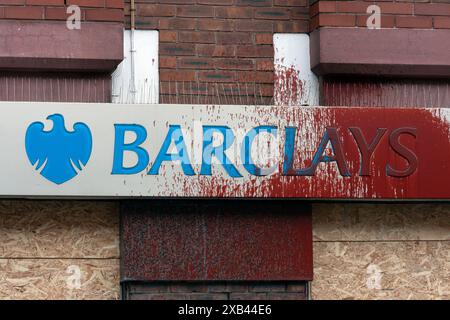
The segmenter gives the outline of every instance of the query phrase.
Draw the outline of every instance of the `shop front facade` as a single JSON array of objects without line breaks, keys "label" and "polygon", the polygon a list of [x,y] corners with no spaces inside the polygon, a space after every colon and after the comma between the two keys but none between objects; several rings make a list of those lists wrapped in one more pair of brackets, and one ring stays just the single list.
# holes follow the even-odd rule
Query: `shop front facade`
[{"label": "shop front facade", "polygon": [[[450,2],[433,0],[416,2],[396,1],[251,0],[133,1],[113,0],[80,1],[72,0],[0,1],[0,104],[4,111],[3,144],[8,151],[1,163],[8,179],[0,188],[0,299],[432,299],[450,298],[450,198],[447,160],[450,153],[449,119],[446,108],[450,106]],[[50,170],[32,146],[40,145],[31,125],[40,122],[47,126],[50,115],[63,115],[67,127],[83,133],[83,123],[89,129],[70,145],[82,141],[71,170]],[[251,162],[255,136],[281,137],[279,172],[261,171],[262,164]],[[234,162],[229,152],[213,148],[216,134],[222,135],[222,146],[233,140],[241,163]],[[204,151],[196,163],[182,157],[190,149]],[[208,163],[214,156],[220,163]]]}]

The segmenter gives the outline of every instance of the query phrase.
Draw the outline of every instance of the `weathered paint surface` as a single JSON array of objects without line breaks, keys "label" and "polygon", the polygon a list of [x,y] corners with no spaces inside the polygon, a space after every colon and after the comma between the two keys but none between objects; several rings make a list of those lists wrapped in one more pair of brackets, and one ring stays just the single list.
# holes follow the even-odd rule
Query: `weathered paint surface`
[{"label": "weathered paint surface", "polygon": [[[336,128],[342,145],[345,161],[349,170],[349,176],[342,176],[335,163],[320,164],[314,176],[309,177],[274,175],[265,180],[255,179],[243,186],[245,192],[254,196],[271,197],[326,198],[381,199],[449,199],[449,187],[450,167],[447,162],[450,152],[449,126],[450,110],[442,109],[402,109],[396,108],[388,109],[354,108],[299,108],[285,109],[281,108],[273,112],[286,119],[287,125],[298,125],[297,148],[297,167],[304,168],[308,167],[326,128]],[[399,168],[407,168],[407,162],[390,148],[389,133],[399,128],[415,128],[416,138],[406,135],[401,138],[403,144],[413,151],[417,156],[417,169],[410,175],[403,177],[393,177],[386,174],[387,164]],[[387,133],[381,139],[372,156],[369,175],[363,176],[359,175],[361,164],[361,155],[349,128],[359,126],[368,143],[374,138],[377,129],[387,129]]]},{"label": "weathered paint surface", "polygon": [[313,273],[312,256],[312,229],[311,206],[293,201],[213,201],[205,200],[196,202],[179,200],[170,202],[166,200],[154,201],[133,201],[125,202],[121,210],[121,280],[236,280],[312,280]]},{"label": "weathered paint surface", "polygon": [[[298,130],[294,167],[305,168],[310,166],[326,128],[336,128],[350,176],[343,176],[335,163],[321,163],[313,176],[304,176],[282,175],[282,164],[277,173],[264,177],[256,177],[248,176],[244,179],[231,179],[225,175],[197,176],[193,179],[180,174],[164,174],[164,196],[215,197],[304,198],[337,199],[450,199],[449,186],[450,167],[447,160],[450,153],[449,128],[450,110],[440,109],[392,109],[346,108],[282,108],[278,107],[260,108],[247,107],[238,115],[231,116],[242,125],[251,123],[257,125],[270,123],[279,127],[296,126]],[[389,141],[389,134],[399,128],[414,128],[418,131],[416,138],[406,135],[401,138],[402,142],[418,156],[418,167],[411,175],[404,177],[393,177],[386,174],[387,164],[400,169],[407,168],[408,164],[400,155],[393,151]],[[379,142],[372,156],[368,176],[360,176],[361,158],[358,146],[349,130],[352,127],[359,127],[369,144],[378,128],[387,128],[386,133]],[[225,108],[215,107],[208,110],[208,115],[220,120],[222,112],[226,112]],[[284,140],[279,145],[283,150]]]},{"label": "weathered paint surface", "polygon": [[135,68],[134,72],[135,76],[135,89],[132,88],[131,73],[132,75],[131,54],[131,30],[124,30],[124,59],[112,75],[112,103],[158,103],[159,91],[159,57],[158,53],[159,37],[159,32],[154,30],[134,30],[134,60]]},{"label": "weathered paint surface", "polygon": [[416,107],[433,107],[446,108],[450,107],[450,82],[446,79],[437,79],[433,80],[425,79],[396,79],[374,78],[360,78],[354,77],[348,78],[330,77],[326,77],[322,80],[321,87],[321,99],[320,104],[325,106],[366,107],[403,107],[407,108]]},{"label": "weathered paint surface", "polygon": [[319,86],[317,76],[311,71],[310,62],[310,40],[308,34],[289,34],[274,34],[274,99],[276,105],[291,106],[310,105],[318,105],[319,93]]},{"label": "weathered paint surface", "polygon": [[[10,116],[0,123],[3,134],[0,141],[9,152],[0,160],[8,162],[0,167],[0,175],[14,178],[22,183],[0,183],[0,195],[19,196],[137,197],[246,198],[362,199],[450,199],[450,166],[448,161],[450,154],[450,109],[434,109],[315,107],[164,105],[129,105],[103,104],[96,105],[68,104],[5,104],[5,108],[11,108]],[[61,185],[52,184],[34,171],[24,151],[24,136],[27,128],[33,121],[44,121],[47,116],[56,113],[65,115],[68,129],[76,122],[84,122],[92,132],[93,145],[91,158],[81,173],[72,180]],[[202,173],[205,151],[205,126],[217,128],[228,127],[233,136],[229,148],[225,148],[231,163],[241,176],[232,176],[222,163],[211,162],[211,173]],[[117,134],[115,124],[128,125],[139,125],[147,134],[139,146],[148,156],[141,169],[125,174],[112,170],[117,154],[123,154],[123,165],[132,168],[136,161],[136,146],[127,152],[116,151]],[[151,169],[163,151],[176,155],[175,148],[163,148],[172,126],[179,126],[186,148],[187,161],[193,167],[190,176],[181,168],[179,160],[164,160],[153,175]],[[273,135],[258,134],[260,140],[251,145],[248,134],[260,126],[268,126],[274,129]],[[271,156],[274,161],[260,164],[253,171],[248,167],[250,155],[254,162]],[[133,143],[133,131],[129,137],[123,143]]]}]

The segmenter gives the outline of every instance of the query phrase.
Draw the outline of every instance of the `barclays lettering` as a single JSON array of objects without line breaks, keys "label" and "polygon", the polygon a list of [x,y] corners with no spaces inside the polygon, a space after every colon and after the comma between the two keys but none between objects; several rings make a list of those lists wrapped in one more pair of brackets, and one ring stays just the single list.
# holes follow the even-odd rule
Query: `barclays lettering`
[{"label": "barclays lettering", "polygon": [[[170,124],[163,142],[152,164],[148,151],[142,145],[148,138],[148,132],[144,126],[136,124],[114,124],[115,132],[112,175],[133,175],[147,170],[147,175],[159,175],[164,163],[179,163],[185,176],[201,175],[206,176],[213,175],[212,163],[214,158],[231,178],[243,178],[242,172],[237,168],[240,163],[247,173],[254,176],[267,176],[278,172],[278,167],[281,163],[281,176],[314,176],[320,163],[335,163],[341,177],[351,177],[345,154],[344,146],[336,128],[332,127],[326,128],[308,167],[302,168],[294,168],[294,159],[298,156],[297,127],[285,127],[283,131],[284,146],[281,158],[275,152],[272,166],[266,167],[258,166],[252,156],[252,149],[255,139],[263,133],[267,133],[279,142],[279,127],[266,125],[254,127],[241,135],[240,140],[234,130],[227,126],[202,126],[201,157],[202,162],[198,174],[194,170],[192,158],[187,147],[193,141],[183,133],[182,126],[177,124]],[[45,132],[43,122],[34,122],[28,127],[25,140],[26,152],[31,164],[43,177],[56,184],[62,184],[74,178],[87,165],[92,151],[92,136],[87,124],[78,122],[73,125],[73,131],[69,131],[65,128],[64,117],[60,114],[54,114],[46,118],[54,123],[51,130]],[[386,163],[386,175],[393,177],[406,177],[412,175],[417,169],[418,159],[415,153],[401,143],[400,137],[407,134],[415,139],[418,131],[414,128],[405,127],[392,130],[389,134],[388,143],[392,151],[402,157],[409,164],[404,168],[396,168]],[[357,127],[348,128],[360,153],[360,176],[370,176],[370,161],[389,129],[379,127],[369,143],[362,129]],[[133,166],[124,166],[124,152],[134,153],[137,160]],[[240,150],[240,162],[236,156],[232,159],[226,154],[233,146]],[[126,144],[125,139],[126,133],[134,133],[135,140]],[[221,143],[214,144],[219,135]],[[327,146],[331,147],[331,152],[326,152]],[[257,153],[255,157],[259,157],[261,152]],[[175,149],[172,153],[171,146]]]},{"label": "barclays lettering", "polygon": [[[199,171],[195,172],[192,159],[187,146],[194,143],[179,124],[170,124],[163,142],[155,159],[152,163],[149,154],[142,145],[147,140],[148,134],[147,130],[142,126],[134,124],[115,124],[115,141],[112,175],[131,175],[140,173],[148,168],[146,175],[160,175],[162,163],[178,163],[186,176],[213,176],[212,164],[214,158],[222,166],[224,171],[232,178],[242,178],[244,169],[249,174],[255,176],[266,176],[280,172],[281,176],[314,176],[320,163],[335,163],[341,177],[351,177],[346,157],[345,148],[337,127],[329,127],[325,129],[313,157],[309,160],[310,165],[304,168],[294,168],[294,163],[300,152],[297,139],[298,127],[285,127],[280,135],[280,129],[276,126],[264,125],[255,127],[244,133],[241,138],[237,139],[239,135],[234,130],[227,126],[202,126],[201,166]],[[385,128],[378,128],[374,136],[367,143],[367,138],[362,129],[358,127],[350,127],[345,129],[352,135],[353,141],[360,153],[360,165],[359,176],[370,176],[370,163],[376,151],[382,142],[387,143],[391,151],[405,160],[407,164],[405,168],[396,168],[390,163],[385,164],[386,176],[395,177],[406,177],[412,175],[418,168],[418,158],[414,151],[401,143],[402,136],[409,136],[416,140],[417,132],[415,128],[404,127],[395,129],[390,132]],[[284,141],[284,147],[280,157],[276,153],[271,166],[261,167],[256,164],[252,152],[254,141],[261,133],[266,133],[273,137],[277,142]],[[137,163],[129,168],[124,165],[124,151],[133,152],[137,159]],[[240,151],[240,157],[233,157],[233,161],[227,154],[231,150],[233,146]],[[125,132],[133,132],[136,139],[130,143],[125,143]],[[214,145],[214,136],[219,136],[221,143]],[[243,169],[239,172],[238,164],[242,164]],[[388,134],[387,140],[382,138]],[[172,144],[174,151],[170,152]],[[262,155],[257,152],[256,157]]]}]

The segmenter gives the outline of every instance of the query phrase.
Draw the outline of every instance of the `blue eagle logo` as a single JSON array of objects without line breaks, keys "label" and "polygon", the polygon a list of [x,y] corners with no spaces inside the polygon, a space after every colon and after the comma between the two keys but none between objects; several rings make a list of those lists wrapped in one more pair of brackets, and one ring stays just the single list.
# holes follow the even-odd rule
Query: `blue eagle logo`
[{"label": "blue eagle logo", "polygon": [[59,185],[68,181],[75,177],[86,165],[90,157],[92,149],[92,138],[90,130],[86,124],[78,122],[74,124],[73,131],[69,131],[65,128],[64,117],[60,114],[56,114],[46,117],[53,122],[53,128],[49,131],[44,131],[44,124],[41,122],[35,122],[30,125],[26,132],[25,143],[27,156],[30,162],[38,171],[43,167],[40,173],[45,178],[54,183]]}]

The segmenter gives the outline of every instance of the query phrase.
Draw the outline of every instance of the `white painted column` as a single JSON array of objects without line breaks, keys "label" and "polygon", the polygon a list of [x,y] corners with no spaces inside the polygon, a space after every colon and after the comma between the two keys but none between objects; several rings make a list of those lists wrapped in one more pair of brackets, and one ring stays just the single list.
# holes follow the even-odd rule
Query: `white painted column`
[{"label": "white painted column", "polygon": [[[135,99],[135,103],[154,104],[159,103],[159,62],[158,58],[159,42],[159,35],[158,31],[150,30],[135,30],[135,82],[136,86]],[[131,103],[133,93],[131,89],[131,57],[130,46],[131,40],[130,38],[131,34],[130,30],[124,30],[124,60],[118,67],[112,76],[112,103]]]},{"label": "white painted column", "polygon": [[309,35],[305,34],[274,34],[274,48],[275,52],[274,61],[275,79],[274,86],[274,100],[276,105],[300,106],[305,105],[314,106],[319,104],[319,85],[317,76],[311,71],[310,62],[310,44]]}]

